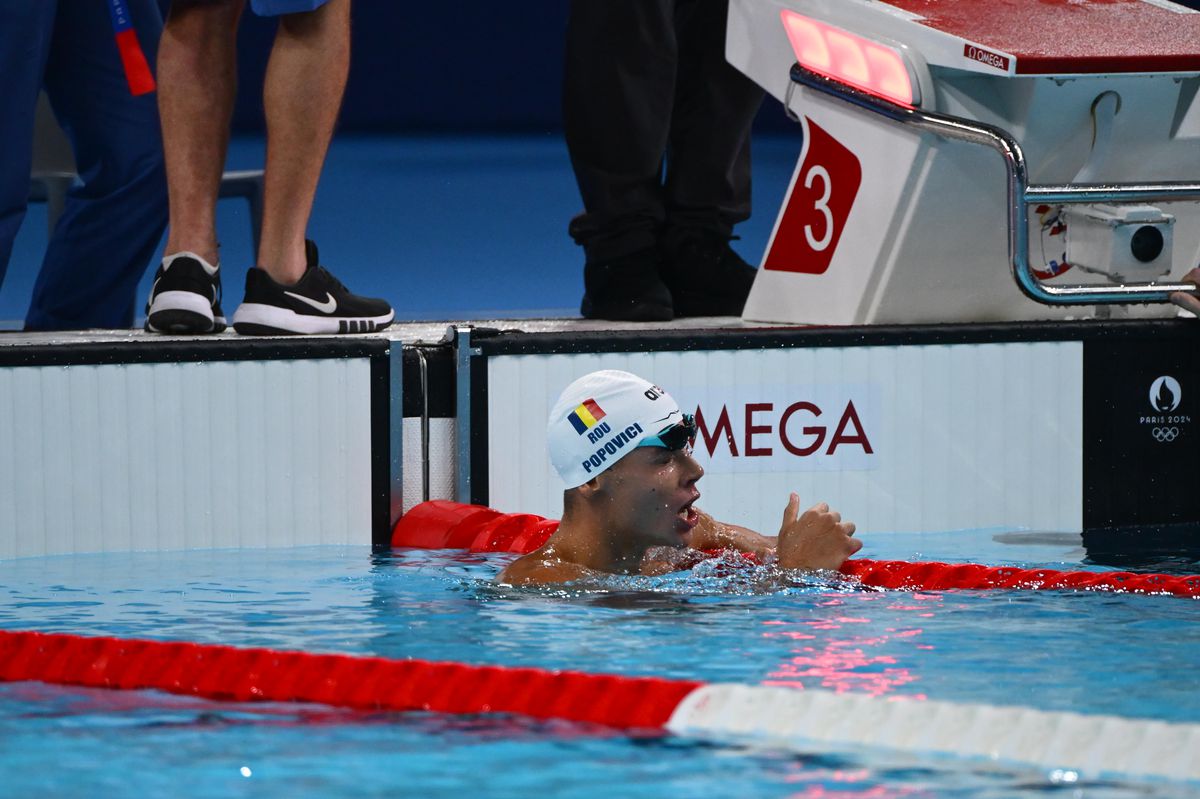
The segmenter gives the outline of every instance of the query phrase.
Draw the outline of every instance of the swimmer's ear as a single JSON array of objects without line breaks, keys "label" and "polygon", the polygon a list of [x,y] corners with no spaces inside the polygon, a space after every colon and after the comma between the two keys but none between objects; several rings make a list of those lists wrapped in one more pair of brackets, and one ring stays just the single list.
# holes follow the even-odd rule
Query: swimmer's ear
[{"label": "swimmer's ear", "polygon": [[608,472],[606,472],[591,479],[587,482],[574,489],[582,499],[590,499],[603,490],[603,480]]},{"label": "swimmer's ear", "polygon": [[600,476],[598,476],[575,488],[565,490],[563,495],[564,505],[564,510],[568,510],[578,504],[587,502],[600,491],[599,483],[598,481]]},{"label": "swimmer's ear", "polygon": [[575,490],[581,493],[586,497],[590,497],[602,490],[601,481],[604,475],[598,474]]}]

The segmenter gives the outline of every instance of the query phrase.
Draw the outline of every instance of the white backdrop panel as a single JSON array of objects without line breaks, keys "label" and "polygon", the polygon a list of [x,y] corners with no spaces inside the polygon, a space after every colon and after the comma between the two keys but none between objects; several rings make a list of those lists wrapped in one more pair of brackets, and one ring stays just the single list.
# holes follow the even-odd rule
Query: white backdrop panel
[{"label": "white backdrop panel", "polygon": [[285,546],[337,543],[371,543],[370,366],[366,359],[311,360],[0,368],[0,557],[106,551]]},{"label": "white backdrop panel", "polygon": [[562,486],[546,455],[545,419],[558,393],[572,380],[594,369],[621,368],[642,375],[669,391],[687,411],[699,409],[709,435],[699,435],[695,454],[706,469],[700,505],[718,517],[774,534],[789,491],[798,491],[805,505],[826,500],[866,532],[927,532],[983,528],[1079,531],[1082,524],[1082,345],[1079,341],[989,344],[508,356],[490,358],[488,414],[489,503],[500,510],[560,516]]}]

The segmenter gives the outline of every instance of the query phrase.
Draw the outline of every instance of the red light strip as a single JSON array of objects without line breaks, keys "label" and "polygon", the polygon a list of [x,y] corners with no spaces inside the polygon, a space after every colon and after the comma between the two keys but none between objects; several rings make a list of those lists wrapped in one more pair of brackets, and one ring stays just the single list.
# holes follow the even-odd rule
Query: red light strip
[{"label": "red light strip", "polygon": [[892,102],[912,107],[919,101],[919,94],[913,85],[907,65],[902,54],[893,48],[785,9],[781,13],[781,20],[798,61],[806,68]]}]

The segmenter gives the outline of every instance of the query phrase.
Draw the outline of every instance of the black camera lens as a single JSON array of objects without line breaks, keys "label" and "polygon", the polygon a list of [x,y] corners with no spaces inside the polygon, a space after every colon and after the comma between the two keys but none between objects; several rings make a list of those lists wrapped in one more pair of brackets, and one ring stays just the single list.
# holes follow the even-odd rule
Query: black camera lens
[{"label": "black camera lens", "polygon": [[1152,261],[1161,254],[1164,246],[1164,238],[1158,227],[1146,225],[1136,230],[1131,239],[1130,246],[1132,255],[1139,261],[1145,263]]}]

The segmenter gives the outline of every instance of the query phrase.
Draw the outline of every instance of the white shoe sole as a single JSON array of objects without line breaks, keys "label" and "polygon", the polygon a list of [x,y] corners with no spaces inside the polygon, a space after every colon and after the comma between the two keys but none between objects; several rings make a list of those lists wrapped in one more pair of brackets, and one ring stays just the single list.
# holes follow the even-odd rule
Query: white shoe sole
[{"label": "white shoe sole", "polygon": [[251,335],[270,334],[274,333],[311,335],[316,334],[367,333],[386,328],[394,320],[394,311],[382,316],[353,318],[343,317],[324,317],[296,313],[288,309],[275,306],[255,303],[242,303],[233,314],[233,324],[236,332]]},{"label": "white shoe sole", "polygon": [[[179,332],[206,333],[218,328],[223,329],[226,323],[224,317],[214,317],[211,302],[205,297],[192,291],[165,291],[153,296],[147,316],[147,324],[151,331],[160,333]],[[162,322],[163,318],[170,320],[169,324]]]}]

